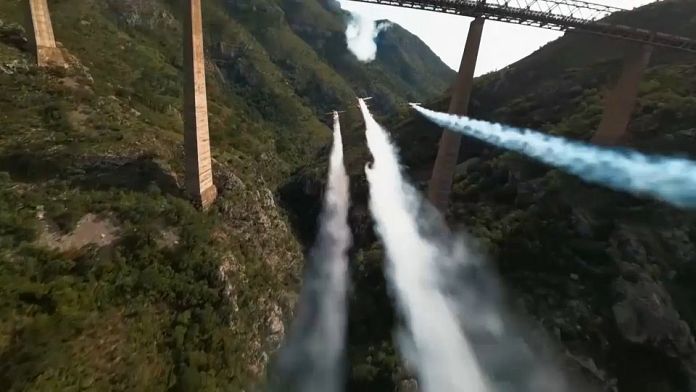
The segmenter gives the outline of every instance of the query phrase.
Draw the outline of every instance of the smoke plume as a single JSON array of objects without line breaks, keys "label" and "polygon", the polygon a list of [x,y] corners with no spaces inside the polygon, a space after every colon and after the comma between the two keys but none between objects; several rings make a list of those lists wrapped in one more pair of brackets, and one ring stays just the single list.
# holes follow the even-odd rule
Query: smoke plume
[{"label": "smoke plume", "polygon": [[367,143],[374,158],[373,166],[365,169],[370,188],[370,207],[379,234],[385,246],[388,260],[387,277],[394,291],[400,311],[405,319],[406,331],[401,340],[402,353],[416,366],[419,379],[425,391],[474,392],[488,391],[485,381],[449,301],[439,290],[435,269],[441,255],[439,249],[420,234],[413,212],[418,210],[419,201],[415,190],[403,180],[395,150],[386,133],[373,119],[363,100],[359,102],[365,119]]},{"label": "smoke plume", "polygon": [[366,18],[360,15],[354,14],[346,30],[346,35],[348,47],[355,56],[362,62],[370,62],[376,60],[377,50],[376,39],[380,33],[390,27],[392,23],[381,21],[380,22]]},{"label": "smoke plume", "polygon": [[423,392],[473,392],[494,391],[527,392],[566,392],[568,388],[563,378],[538,353],[532,352],[522,331],[504,309],[498,283],[478,255],[474,254],[467,239],[450,232],[439,213],[404,179],[400,171],[397,154],[386,133],[373,119],[362,99],[359,103],[365,117],[367,142],[374,159],[373,166],[365,168],[370,188],[370,209],[376,224],[377,231],[385,246],[388,261],[386,273],[404,323],[404,331],[400,332],[399,346],[408,363],[414,366]]},{"label": "smoke plume", "polygon": [[334,141],[330,157],[328,180],[316,243],[310,252],[296,317],[290,334],[281,350],[271,372],[270,390],[280,392],[338,392],[342,390],[343,380],[344,352],[346,329],[346,297],[348,274],[348,261],[347,252],[351,242],[351,235],[347,222],[347,216],[349,204],[349,182],[343,162],[343,147],[338,113],[334,112]]},{"label": "smoke plume", "polygon": [[441,126],[503,148],[518,152],[573,174],[587,181],[620,191],[624,191],[637,195],[648,195],[679,207],[696,207],[696,162],[685,159],[654,155],[646,155],[630,149],[607,148],[569,140],[535,131],[432,111],[414,104],[412,107],[428,119]]}]

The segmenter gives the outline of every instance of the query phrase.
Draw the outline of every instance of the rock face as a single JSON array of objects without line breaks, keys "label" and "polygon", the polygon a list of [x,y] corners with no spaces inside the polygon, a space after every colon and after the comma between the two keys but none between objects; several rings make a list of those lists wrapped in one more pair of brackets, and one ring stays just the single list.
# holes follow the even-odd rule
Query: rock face
[{"label": "rock face", "polygon": [[694,338],[687,323],[682,320],[678,312],[674,309],[671,298],[663,286],[657,283],[645,274],[639,274],[635,283],[620,278],[614,285],[614,289],[618,298],[612,309],[617,328],[622,338],[627,342],[652,348],[673,358],[692,357],[695,352]]},{"label": "rock face", "polygon": [[[618,335],[620,348],[639,366],[648,366],[654,370],[649,373],[623,376],[619,385],[628,390],[644,391],[661,390],[669,391],[681,390],[689,385],[696,385],[696,343],[690,326],[677,309],[670,293],[666,288],[676,276],[675,265],[666,264],[666,269],[652,263],[653,256],[640,239],[628,229],[621,228],[613,234],[611,253],[619,260],[618,267],[620,276],[612,283],[614,303],[612,307],[612,313]],[[683,260],[684,254],[679,254],[681,247],[674,245],[673,249],[677,256],[674,261]],[[674,237],[679,231],[668,231],[666,237]],[[693,245],[687,242],[688,247]]]},{"label": "rock face", "polygon": [[110,8],[117,16],[120,21],[130,26],[135,27],[155,29],[157,28],[164,29],[175,27],[179,23],[169,10],[163,5],[155,1],[129,0],[107,0]]},{"label": "rock face", "polygon": [[[40,218],[37,213],[37,218],[43,222],[42,234],[39,240],[39,245],[64,251],[77,250],[89,245],[94,245],[98,247],[103,247],[111,245],[117,239],[118,229],[108,218],[104,219],[98,217],[93,214],[88,214],[81,218],[76,224],[74,229],[70,233],[63,235],[58,232],[56,228],[52,227],[51,222],[45,222],[42,216]],[[44,215],[42,211],[40,215]]]}]

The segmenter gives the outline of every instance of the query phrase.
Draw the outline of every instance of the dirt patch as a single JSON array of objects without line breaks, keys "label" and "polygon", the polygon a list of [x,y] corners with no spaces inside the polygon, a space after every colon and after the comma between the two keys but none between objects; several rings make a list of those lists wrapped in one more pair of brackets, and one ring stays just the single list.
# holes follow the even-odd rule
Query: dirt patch
[{"label": "dirt patch", "polygon": [[74,230],[68,234],[62,235],[52,223],[46,220],[42,220],[43,229],[38,242],[41,245],[56,249],[63,251],[74,249],[79,249],[92,244],[101,247],[107,246],[113,243],[118,237],[118,228],[109,218],[101,218],[93,214],[87,214],[79,220]]}]

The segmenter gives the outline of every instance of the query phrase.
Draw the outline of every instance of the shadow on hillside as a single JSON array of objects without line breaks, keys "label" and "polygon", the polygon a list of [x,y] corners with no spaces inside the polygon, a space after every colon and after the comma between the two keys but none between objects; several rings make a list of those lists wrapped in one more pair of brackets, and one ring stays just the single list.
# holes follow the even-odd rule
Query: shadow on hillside
[{"label": "shadow on hillside", "polygon": [[30,44],[28,39],[26,35],[20,26],[15,24],[7,24],[1,25],[0,23],[0,43],[6,44],[16,48],[24,52],[28,52],[30,49]]},{"label": "shadow on hillside", "polygon": [[321,211],[323,191],[324,184],[319,180],[308,175],[297,173],[278,189],[281,205],[288,214],[293,230],[300,241],[305,251],[309,250],[313,243],[317,232],[319,215]]},{"label": "shadow on hillside", "polygon": [[38,183],[52,181],[64,181],[83,190],[98,190],[121,189],[139,192],[148,192],[157,188],[164,194],[169,194],[180,198],[183,194],[173,173],[166,170],[150,156],[127,157],[107,156],[91,156],[76,158],[68,154],[48,156],[31,152],[19,152],[0,156],[0,170],[8,173],[13,181],[29,183]]}]

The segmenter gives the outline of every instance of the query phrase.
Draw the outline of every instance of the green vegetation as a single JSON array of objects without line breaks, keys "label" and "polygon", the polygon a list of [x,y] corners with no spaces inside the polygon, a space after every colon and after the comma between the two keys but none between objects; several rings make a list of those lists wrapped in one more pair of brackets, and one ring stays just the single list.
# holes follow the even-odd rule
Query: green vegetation
[{"label": "green vegetation", "polygon": [[[391,391],[412,377],[402,368],[391,341],[395,320],[382,273],[383,254],[371,229],[363,169],[368,158],[353,97],[372,94],[377,114],[397,113],[388,120],[411,176],[422,186],[434,157],[438,131],[420,118],[413,118],[401,104],[443,92],[453,75],[420,41],[396,26],[379,36],[380,54],[374,64],[361,64],[348,53],[343,37],[346,17],[329,2],[313,0],[204,1],[204,10],[211,132],[220,199],[208,213],[195,210],[182,195],[180,11],[176,0],[63,0],[51,2],[56,36],[72,57],[70,70],[35,70],[21,27],[23,0],[0,2],[0,384],[8,390],[254,390],[261,387],[265,365],[283,336],[282,324],[290,319],[301,268],[301,247],[272,194],[278,186],[303,243],[311,241],[325,170],[323,156],[288,179],[298,166],[309,162],[329,138],[323,113],[336,108],[351,108],[344,116],[346,161],[353,176],[351,221],[355,236],[349,353],[351,390]],[[695,373],[693,331],[696,327],[694,250],[696,219],[693,214],[594,187],[520,157],[466,139],[449,217],[480,240],[523,310],[537,320],[566,352],[565,362],[595,384],[622,392],[684,391]],[[615,42],[570,35],[505,70],[479,78],[472,102],[474,115],[587,140],[600,120],[604,90],[621,65]],[[631,124],[631,145],[647,151],[690,154],[696,153],[696,74],[689,56],[660,51],[644,82],[637,113]],[[696,37],[693,2],[666,2],[620,17],[623,21]],[[636,326],[627,315],[657,321]],[[70,242],[88,242],[84,247],[69,247]],[[444,109],[446,97],[432,105]],[[642,306],[657,300],[660,308]]]},{"label": "green vegetation", "polygon": [[[7,391],[34,390],[250,390],[261,383],[268,359],[283,337],[283,323],[290,319],[301,268],[301,250],[273,196],[273,189],[330,138],[322,113],[353,103],[355,85],[291,29],[279,1],[257,2],[240,13],[242,2],[204,1],[204,11],[210,120],[216,180],[221,196],[209,213],[195,210],[183,195],[180,26],[178,1],[94,0],[63,0],[50,2],[55,34],[73,65],[68,69],[36,70],[22,27],[24,0],[7,0],[0,3],[0,385]],[[344,28],[340,15],[329,13],[333,32]],[[412,88],[421,98],[433,90]],[[322,7],[313,0],[306,0],[307,7]],[[432,79],[445,83],[450,73]],[[381,83],[366,76],[362,83]],[[352,73],[364,67],[353,63]]]},{"label": "green vegetation", "polygon": [[[543,327],[562,353],[563,368],[601,390],[625,392],[684,392],[696,385],[696,317],[695,262],[696,215],[690,211],[678,210],[652,200],[636,198],[586,184],[573,177],[522,157],[464,138],[448,218],[455,227],[460,227],[477,239],[508,288],[511,305]],[[575,139],[588,140],[600,122],[605,92],[620,70],[623,51],[630,48],[611,40],[571,33],[508,68],[478,78],[472,95],[472,116],[537,129]],[[363,169],[369,154],[365,148],[353,148],[345,154],[352,175],[354,208],[352,218],[358,249],[353,275],[357,281],[351,316],[351,386],[356,390],[394,390],[407,375],[392,360],[392,337],[388,332],[394,322],[390,303],[377,301],[385,292],[381,266],[382,257],[370,226]],[[696,156],[696,73],[693,55],[656,49],[651,66],[642,82],[638,106],[629,127],[632,136],[629,145],[646,152]],[[426,187],[441,131],[432,124],[404,110],[383,122],[393,133],[407,171],[419,187]],[[616,17],[622,23],[696,37],[696,2],[676,1],[659,3]],[[301,172],[284,187],[300,212],[313,202],[310,184],[321,183],[321,161]],[[443,97],[428,106],[446,112],[449,97]],[[364,333],[364,324],[379,332]]]}]

